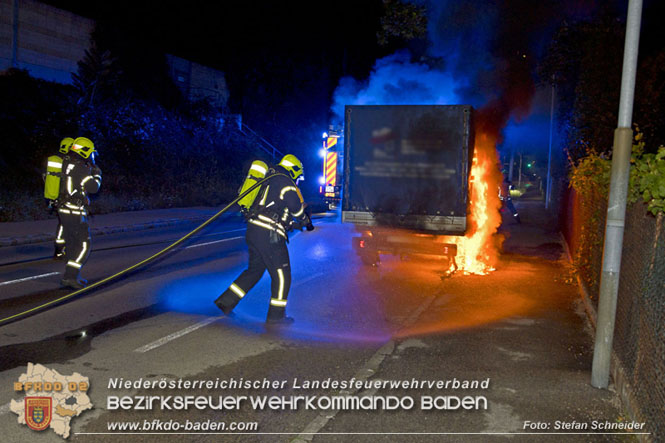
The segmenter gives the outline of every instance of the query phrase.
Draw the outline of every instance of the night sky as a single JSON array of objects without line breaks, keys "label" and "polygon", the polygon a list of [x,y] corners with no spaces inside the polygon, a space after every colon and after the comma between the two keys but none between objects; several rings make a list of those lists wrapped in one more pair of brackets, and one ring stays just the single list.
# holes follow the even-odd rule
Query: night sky
[{"label": "night sky", "polygon": [[[547,89],[537,85],[536,67],[557,27],[562,23],[588,18],[598,14],[609,14],[624,21],[628,1],[572,0],[561,1],[547,0],[535,2],[529,0],[413,1],[428,6],[428,38],[408,42],[397,40],[386,46],[378,45],[376,35],[384,8],[382,0],[296,1],[281,2],[247,1],[202,2],[198,1],[135,1],[93,2],[76,0],[48,2],[54,5],[94,19],[127,34],[139,46],[177,55],[224,71],[231,91],[230,110],[241,113],[248,123],[258,114],[257,107],[274,108],[274,113],[260,118],[279,120],[282,125],[295,125],[301,117],[305,126],[323,126],[328,122],[338,122],[340,110],[347,103],[451,103],[467,103],[479,108],[493,102],[496,106],[496,124],[506,137],[504,142],[525,150],[524,140],[533,137],[530,150],[546,151],[549,105]],[[663,1],[647,0],[644,4],[641,56],[662,46]],[[276,91],[295,98],[285,101]],[[265,96],[265,103],[257,103]]]},{"label": "night sky", "polygon": [[367,76],[376,59],[393,51],[392,47],[380,48],[375,41],[383,6],[381,1],[362,1],[346,0],[330,2],[294,1],[285,2],[245,1],[210,2],[206,1],[135,1],[93,2],[77,1],[53,1],[49,3],[113,26],[132,36],[140,44],[222,70],[226,73],[232,89],[234,106],[238,104],[243,85],[243,77],[269,59],[277,63],[311,64],[325,67],[334,81],[329,87],[334,88],[338,78],[346,74],[361,78]]}]

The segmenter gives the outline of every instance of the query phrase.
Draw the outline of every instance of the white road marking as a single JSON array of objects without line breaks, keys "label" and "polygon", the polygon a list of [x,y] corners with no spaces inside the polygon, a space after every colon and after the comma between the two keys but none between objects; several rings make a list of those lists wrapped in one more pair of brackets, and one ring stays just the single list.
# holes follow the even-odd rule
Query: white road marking
[{"label": "white road marking", "polygon": [[[354,376],[355,380],[364,381],[373,376],[379,368],[384,359],[392,354],[395,350],[395,340],[392,339],[386,343],[358,370]],[[299,435],[291,443],[297,443],[310,442],[326,425],[329,421],[335,417],[339,410],[332,410],[321,414],[311,421]],[[415,309],[403,324],[401,329],[405,329],[417,321],[418,317],[432,304],[436,297],[430,296],[416,309]],[[354,395],[358,390],[356,389],[339,391],[341,395]]]},{"label": "white road marking", "polygon": [[[220,318],[221,317],[210,317],[202,321],[179,331],[168,335],[142,347],[135,349],[134,352],[144,353],[161,346],[209,324]],[[317,273],[298,283],[302,284],[308,281],[321,277],[324,273]],[[239,239],[244,237],[235,237]],[[201,245],[193,245],[197,247]],[[225,240],[231,240],[230,238]]]},{"label": "white road marking", "polygon": [[[220,318],[221,317],[210,317],[202,321],[186,328],[166,336],[144,346],[135,349],[134,352],[144,353],[154,349],[207,325]],[[221,242],[245,238],[243,237],[234,237],[232,238],[225,239],[189,246],[184,249],[208,245]],[[299,282],[298,285],[305,283],[309,281],[323,276],[323,273],[317,273]]]},{"label": "white road marking", "polygon": [[61,273],[59,272],[50,272],[52,273],[43,274],[35,276],[23,278],[15,280],[0,282],[0,286],[8,285],[10,284],[23,282],[32,280],[51,276],[56,275]]},{"label": "white road marking", "polygon": [[196,237],[205,237],[210,236],[221,235],[227,233],[245,231],[246,229],[247,228],[243,228],[239,229],[236,229],[227,231],[223,231],[214,233],[199,235]]},{"label": "white road marking", "polygon": [[184,249],[196,248],[197,247],[205,246],[217,243],[240,239],[245,238],[241,236],[237,236],[239,237],[235,237],[224,239],[219,240],[198,244],[197,244],[185,247]]},{"label": "white road marking", "polygon": [[197,323],[186,328],[176,332],[168,335],[157,340],[144,346],[138,348],[134,350],[134,352],[143,353],[147,352],[163,345],[171,341],[181,337],[196,330],[209,324],[219,319],[220,317],[217,316],[213,317],[209,317]]},{"label": "white road marking", "polygon": [[292,286],[295,287],[296,287],[306,283],[312,280],[320,278],[324,276],[326,274],[322,273],[319,273],[312,275],[309,277],[297,282],[297,283]]},{"label": "white road marking", "polygon": [[0,415],[10,412],[10,410],[11,402],[7,403],[7,404],[0,406]]}]

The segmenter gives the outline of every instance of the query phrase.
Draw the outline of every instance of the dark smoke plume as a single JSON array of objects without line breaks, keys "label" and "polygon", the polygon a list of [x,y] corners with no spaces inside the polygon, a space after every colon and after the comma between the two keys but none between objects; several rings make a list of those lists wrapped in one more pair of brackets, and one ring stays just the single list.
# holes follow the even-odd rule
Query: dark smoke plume
[{"label": "dark smoke plume", "polygon": [[529,115],[535,88],[534,72],[536,63],[548,43],[549,36],[562,20],[591,14],[596,8],[596,1],[514,0],[476,0],[472,1],[446,0],[413,0],[426,6],[428,17],[428,50],[422,62],[414,62],[412,54],[400,52],[377,61],[369,79],[363,82],[348,77],[343,79],[335,93],[333,110],[341,122],[344,104],[470,104],[479,109],[478,119],[482,129],[498,136],[510,119],[519,121]]}]

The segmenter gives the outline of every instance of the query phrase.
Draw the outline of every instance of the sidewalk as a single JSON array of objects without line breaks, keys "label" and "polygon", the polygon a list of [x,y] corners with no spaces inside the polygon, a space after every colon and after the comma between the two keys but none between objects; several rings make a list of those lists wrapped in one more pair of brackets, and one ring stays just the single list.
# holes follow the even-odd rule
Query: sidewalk
[{"label": "sidewalk", "polygon": [[[193,207],[124,212],[97,215],[90,218],[90,226],[92,235],[102,235],[126,231],[136,231],[179,224],[206,220],[222,208],[198,207]],[[57,226],[57,218],[52,219],[22,222],[10,222],[0,223],[0,247],[50,241],[54,240]]]},{"label": "sidewalk", "polygon": [[[593,338],[575,282],[571,280],[569,265],[553,213],[548,213],[539,201],[519,201],[518,208],[523,223],[517,224],[507,211],[503,214],[504,222],[500,230],[506,237],[496,271],[484,276],[465,276],[457,274],[445,280],[441,292],[434,292],[435,299],[407,332],[405,340],[395,343],[395,351],[382,363],[380,378],[386,380],[404,379],[429,380],[489,381],[486,389],[449,389],[440,395],[481,395],[488,399],[489,407],[445,412],[419,411],[391,416],[389,422],[369,419],[365,414],[339,413],[324,431],[331,432],[399,430],[418,434],[409,441],[433,441],[422,432],[445,432],[452,435],[438,437],[443,441],[480,442],[510,440],[514,442],[550,441],[587,442],[661,441],[655,436],[637,436],[638,432],[649,432],[649,423],[633,420],[626,410],[629,406],[622,402],[613,381],[607,389],[596,389],[590,385],[591,364],[593,357]],[[421,395],[433,395],[432,390],[421,389]]]}]

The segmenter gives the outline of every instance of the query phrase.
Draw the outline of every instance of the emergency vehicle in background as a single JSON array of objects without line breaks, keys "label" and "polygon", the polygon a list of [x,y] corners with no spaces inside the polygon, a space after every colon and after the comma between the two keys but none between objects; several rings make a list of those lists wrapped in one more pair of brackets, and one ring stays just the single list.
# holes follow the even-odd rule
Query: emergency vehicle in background
[{"label": "emergency vehicle in background", "polygon": [[343,164],[344,154],[343,131],[341,126],[330,125],[328,131],[323,133],[322,147],[320,153],[323,160],[323,172],[319,182],[319,192],[329,209],[334,209],[339,207],[341,199],[343,178],[341,173]]}]

